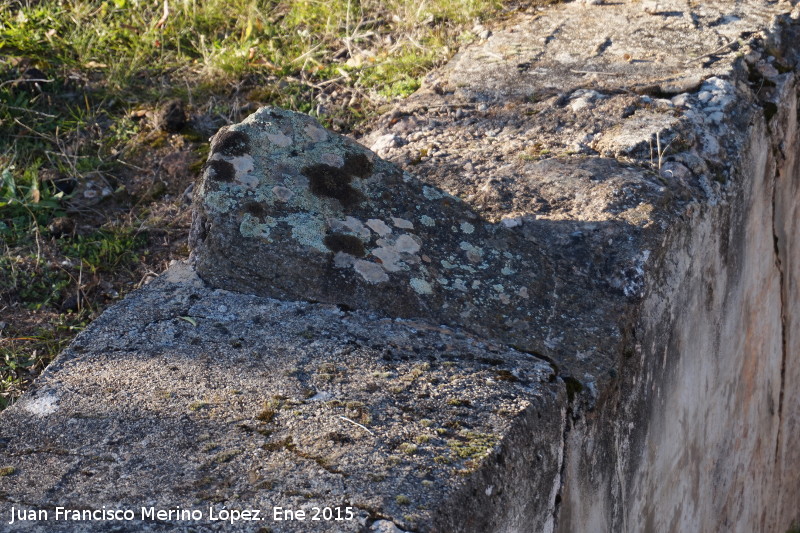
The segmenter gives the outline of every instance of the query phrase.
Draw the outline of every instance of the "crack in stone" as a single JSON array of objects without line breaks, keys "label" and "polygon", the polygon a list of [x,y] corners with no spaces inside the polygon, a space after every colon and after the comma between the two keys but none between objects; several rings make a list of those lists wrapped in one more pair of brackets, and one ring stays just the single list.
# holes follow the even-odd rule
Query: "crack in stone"
[{"label": "crack in stone", "polygon": [[571,429],[571,420],[573,412],[572,406],[568,404],[563,414],[564,428],[562,434],[560,460],[558,476],[558,487],[553,504],[553,527],[552,531],[558,531],[558,527],[559,515],[563,500],[563,492],[566,475],[566,470],[568,450],[568,440]]},{"label": "crack in stone", "polygon": [[783,437],[782,432],[786,380],[786,365],[788,352],[787,339],[787,311],[785,274],[781,257],[781,245],[778,228],[777,202],[778,184],[780,177],[780,170],[776,167],[775,178],[772,193],[772,220],[773,246],[775,261],[775,266],[779,275],[779,286],[781,329],[781,352],[780,387],[778,407],[778,428],[775,447],[775,464],[777,469],[780,456],[781,442]]}]

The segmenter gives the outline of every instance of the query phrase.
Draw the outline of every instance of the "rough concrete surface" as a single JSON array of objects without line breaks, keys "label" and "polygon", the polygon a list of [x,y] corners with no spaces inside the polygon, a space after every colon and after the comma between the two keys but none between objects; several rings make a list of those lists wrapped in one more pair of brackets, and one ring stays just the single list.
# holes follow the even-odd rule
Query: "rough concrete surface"
[{"label": "rough concrete surface", "polygon": [[[197,523],[114,524],[124,530],[152,529],[314,531],[624,531],[785,531],[800,520],[800,302],[798,233],[800,8],[795,1],[679,2],[574,2],[549,7],[515,20],[462,52],[427,79],[423,89],[380,118],[358,143],[325,130],[310,117],[266,108],[213,137],[210,160],[196,190],[191,265],[174,268],[103,315],[64,352],[20,402],[2,414],[0,445],[13,474],[0,478],[4,508],[78,507],[204,509]],[[270,509],[277,505],[295,509],[325,506],[354,507],[352,521],[211,523],[208,509]],[[28,521],[31,530],[53,525]]]},{"label": "rough concrete surface", "polygon": [[[510,525],[520,523],[516,501],[527,501],[529,515],[551,521],[556,489],[541,493],[540,487],[557,485],[565,419],[564,392],[548,363],[448,328],[342,310],[332,305],[285,302],[209,289],[187,268],[173,268],[169,276],[148,286],[103,315],[47,370],[48,375],[6,414],[2,438],[4,467],[13,467],[16,474],[3,478],[4,501],[19,509],[50,508],[50,522],[27,522],[22,529],[52,531],[56,508],[134,509],[139,520],[142,508],[202,510],[203,520],[151,520],[114,523],[123,531],[166,530],[314,531],[362,531],[377,519],[391,517],[401,528],[453,530],[463,523],[489,528],[499,508]],[[332,507],[344,517],[350,507],[354,518],[337,522],[276,521],[212,521],[211,511],[258,509],[272,515],[276,506],[294,510]],[[466,514],[463,504],[479,489],[485,511]],[[60,521],[62,531],[93,531],[99,523]],[[531,433],[538,434],[539,446],[530,446]]]}]

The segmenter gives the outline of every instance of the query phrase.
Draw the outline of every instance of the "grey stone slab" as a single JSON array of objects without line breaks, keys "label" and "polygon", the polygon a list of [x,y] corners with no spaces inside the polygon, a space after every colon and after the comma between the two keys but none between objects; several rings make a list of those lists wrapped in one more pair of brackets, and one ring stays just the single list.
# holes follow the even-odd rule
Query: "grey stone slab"
[{"label": "grey stone slab", "polygon": [[[189,268],[178,265],[162,278],[126,298],[85,330],[20,401],[4,413],[0,437],[3,468],[13,467],[14,474],[0,478],[3,531],[11,520],[11,511],[48,510],[47,521],[14,521],[10,531],[364,531],[375,520],[388,519],[405,529],[489,528],[498,515],[513,525],[553,519],[550,509],[558,489],[566,400],[565,391],[546,362],[453,329],[416,321],[387,319],[361,312],[347,312],[330,305],[279,301],[206,288]],[[132,510],[135,520],[72,520],[72,511],[57,513],[56,508],[93,511]],[[225,522],[225,511],[259,510],[262,520]],[[307,511],[306,520],[274,521],[277,508]],[[160,520],[150,509],[177,513]],[[477,497],[486,511],[469,510]],[[314,521],[314,507],[321,509],[319,516],[334,519]],[[196,511],[197,516],[183,517],[177,511]]]}]

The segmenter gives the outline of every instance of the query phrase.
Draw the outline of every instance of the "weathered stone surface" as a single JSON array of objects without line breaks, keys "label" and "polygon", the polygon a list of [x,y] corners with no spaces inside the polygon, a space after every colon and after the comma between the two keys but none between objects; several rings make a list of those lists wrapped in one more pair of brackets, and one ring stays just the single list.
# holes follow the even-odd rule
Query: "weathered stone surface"
[{"label": "weathered stone surface", "polygon": [[[176,268],[108,311],[76,339],[24,398],[4,413],[0,437],[3,468],[14,467],[14,474],[0,479],[3,498],[2,524],[10,520],[10,509],[49,509],[49,521],[15,523],[13,531],[93,531],[114,526],[114,531],[296,531],[364,531],[381,518],[408,530],[487,530],[499,518],[512,530],[552,528],[552,511],[559,483],[566,394],[546,362],[455,330],[417,321],[395,320],[327,305],[279,301],[207,288],[188,267]],[[313,507],[352,507],[353,520],[279,522],[271,518],[275,507],[312,512]],[[73,509],[133,509],[136,521],[55,521],[55,506]],[[201,510],[201,520],[141,520],[142,508]],[[225,509],[259,509],[264,521],[212,521],[210,508],[217,517]]]},{"label": "weathered stone surface", "polygon": [[[778,531],[800,520],[800,336],[800,259],[798,89],[800,10],[796,2],[576,2],[554,6],[495,31],[463,52],[360,140],[394,165],[353,142],[324,131],[309,117],[266,109],[215,136],[207,171],[196,189],[193,261],[202,280],[180,267],[107,313],[52,365],[28,396],[3,414],[0,438],[12,475],[0,478],[4,502],[30,506],[177,506],[213,509],[352,503],[363,523],[320,524],[320,531]],[[275,531],[309,531],[307,524],[269,523]],[[205,522],[185,529],[231,529]]]}]

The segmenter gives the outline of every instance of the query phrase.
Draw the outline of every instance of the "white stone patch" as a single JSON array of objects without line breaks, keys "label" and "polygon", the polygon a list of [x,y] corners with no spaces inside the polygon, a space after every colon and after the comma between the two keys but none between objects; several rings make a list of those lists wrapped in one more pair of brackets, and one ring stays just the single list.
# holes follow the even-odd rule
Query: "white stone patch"
[{"label": "white stone patch", "polygon": [[453,285],[454,288],[463,292],[467,292],[467,287],[463,279],[457,278],[459,279],[454,280]]},{"label": "white stone patch", "polygon": [[420,217],[420,221],[424,226],[428,227],[432,227],[435,226],[435,220],[427,215],[423,215]]},{"label": "white stone patch", "polygon": [[411,221],[401,218],[391,217],[393,225],[398,228],[403,229],[414,229],[413,223]]},{"label": "white stone patch", "polygon": [[389,277],[385,270],[379,264],[359,259],[354,261],[353,268],[358,273],[369,283],[376,284],[388,281]]},{"label": "white stone patch", "polygon": [[419,251],[421,247],[419,242],[412,236],[407,234],[405,234],[398,237],[394,244],[395,249],[402,253],[415,254]]},{"label": "white stone patch", "polygon": [[365,225],[371,229],[380,236],[384,237],[392,233],[392,229],[386,223],[381,220],[377,219],[368,219]]},{"label": "white stone patch", "polygon": [[479,288],[481,284],[480,280],[474,280],[472,283],[472,288],[475,289]]},{"label": "white stone patch", "polygon": [[278,133],[274,134],[266,134],[269,141],[278,146],[284,148],[289,146],[293,144],[293,142],[291,138],[287,136],[282,133]]},{"label": "white stone patch", "polygon": [[55,412],[58,408],[58,396],[54,394],[46,394],[20,402],[23,409],[28,412],[37,416],[46,416]]},{"label": "white stone patch", "polygon": [[517,292],[518,296],[522,298],[527,299],[529,298],[529,293],[527,287],[521,287]]},{"label": "white stone patch", "polygon": [[363,239],[369,239],[371,235],[370,230],[359,220],[351,216],[347,216],[344,220],[328,219],[327,222],[328,226],[333,232],[342,233],[351,233]]},{"label": "white stone patch", "polygon": [[462,232],[468,234],[472,234],[474,231],[474,226],[468,222],[463,222],[460,224],[460,228]]},{"label": "white stone patch", "polygon": [[410,283],[411,287],[419,294],[432,294],[433,290],[428,282],[419,278],[411,278]]},{"label": "white stone patch", "polygon": [[356,258],[353,256],[344,252],[339,251],[335,253],[334,258],[334,266],[337,268],[346,268],[354,265]]},{"label": "white stone patch", "polygon": [[314,142],[322,142],[327,140],[328,136],[327,132],[323,129],[312,125],[307,125],[304,129],[305,134]]},{"label": "white stone patch", "polygon": [[292,190],[282,186],[276,186],[272,188],[272,191],[278,201],[284,202],[288,202],[294,194]]},{"label": "white stone patch", "polygon": [[509,296],[505,293],[501,293],[498,297],[501,302],[505,305],[506,305],[510,304],[511,300]]},{"label": "white stone patch", "polygon": [[380,247],[370,252],[376,257],[381,260],[381,264],[384,269],[389,272],[396,272],[404,269],[401,255],[394,249],[390,247]]},{"label": "white stone patch", "polygon": [[340,168],[344,166],[344,160],[341,155],[333,153],[325,153],[320,156],[321,162],[325,164],[333,167]]},{"label": "white stone patch", "polygon": [[518,216],[506,216],[501,219],[501,223],[504,227],[508,228],[512,228],[521,226],[523,222],[522,217]]},{"label": "white stone patch", "polygon": [[516,271],[507,266],[504,266],[501,270],[501,274],[508,276],[514,274]]}]

